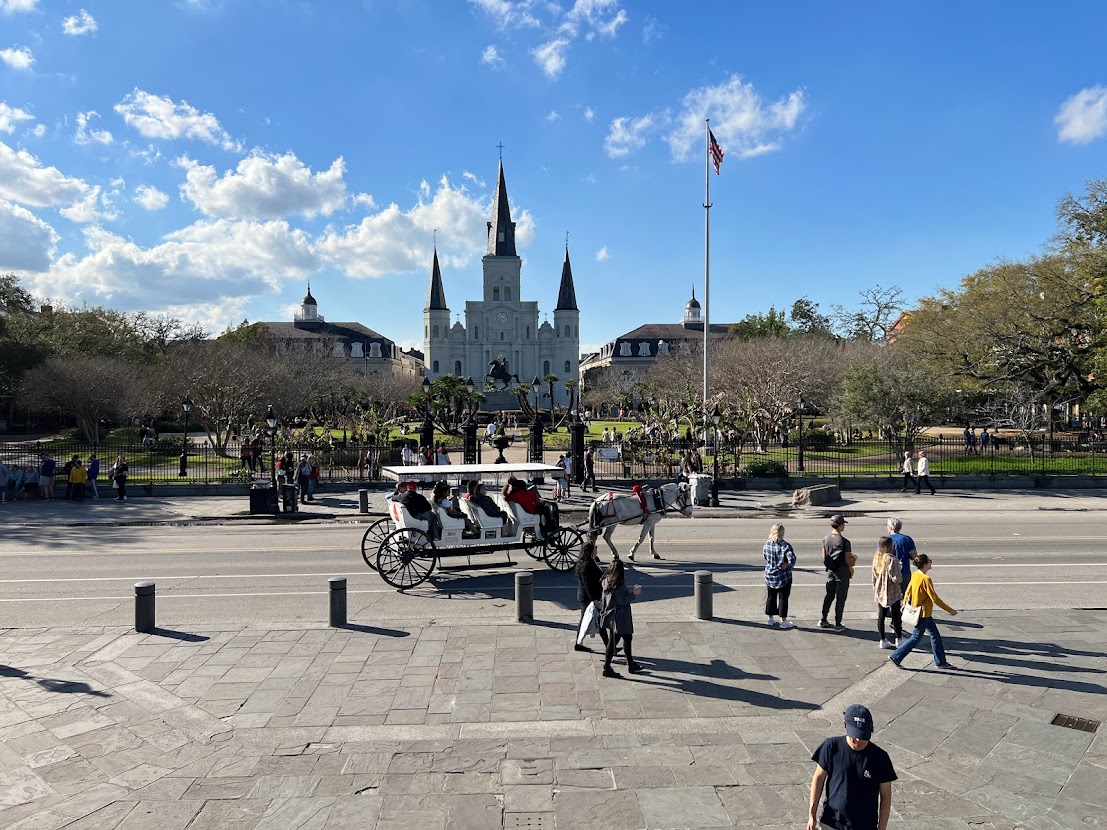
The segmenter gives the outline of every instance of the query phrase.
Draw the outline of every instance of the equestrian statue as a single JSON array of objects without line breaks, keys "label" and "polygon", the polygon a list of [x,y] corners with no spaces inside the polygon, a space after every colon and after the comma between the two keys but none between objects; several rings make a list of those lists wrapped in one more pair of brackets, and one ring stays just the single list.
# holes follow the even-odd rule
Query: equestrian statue
[{"label": "equestrian statue", "polygon": [[498,381],[501,385],[495,391],[500,391],[508,389],[513,383],[517,385],[520,381],[517,375],[509,372],[506,358],[496,358],[489,363],[488,370],[485,376],[485,381],[491,384]]}]

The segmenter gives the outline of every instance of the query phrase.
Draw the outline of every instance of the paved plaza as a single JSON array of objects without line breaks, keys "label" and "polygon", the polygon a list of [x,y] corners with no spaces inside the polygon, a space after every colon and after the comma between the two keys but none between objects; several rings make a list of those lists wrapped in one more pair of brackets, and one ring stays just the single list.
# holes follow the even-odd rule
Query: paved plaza
[{"label": "paved plaza", "polygon": [[600,655],[571,651],[574,615],[530,625],[390,620],[377,626],[165,630],[148,636],[120,629],[8,629],[0,638],[0,826],[14,828],[158,828],[361,828],[382,830],[450,828],[798,828],[805,820],[812,751],[824,737],[839,733],[846,703],[868,704],[878,721],[874,740],[890,752],[900,778],[894,786],[892,827],[916,830],[1072,830],[1102,826],[1107,809],[1107,732],[1093,734],[1049,725],[1058,712],[1102,721],[1107,715],[1107,610],[984,614],[942,622],[953,670],[935,670],[926,651],[907,657],[908,672],[891,667],[869,628],[835,635],[809,625],[783,633],[749,621],[638,620],[634,651],[649,673],[615,680],[600,677]]}]

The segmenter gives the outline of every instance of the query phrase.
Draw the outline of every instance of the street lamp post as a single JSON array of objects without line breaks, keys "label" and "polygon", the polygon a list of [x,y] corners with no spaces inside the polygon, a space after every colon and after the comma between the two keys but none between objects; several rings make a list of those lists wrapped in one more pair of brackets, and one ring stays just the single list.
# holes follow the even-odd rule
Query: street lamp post
[{"label": "street lamp post", "polygon": [[187,394],[181,405],[184,415],[184,434],[179,463],[179,476],[184,478],[188,474],[187,470],[188,460],[187,454],[188,440],[188,414],[192,408],[193,402]]},{"label": "street lamp post", "polygon": [[272,406],[273,405],[269,405],[266,414],[265,419],[270,431],[271,437],[271,459],[270,470],[272,498],[271,503],[272,512],[275,513],[281,512],[279,508],[280,504],[277,493],[277,487],[275,458],[276,440],[278,417]]},{"label": "street lamp post", "polygon": [[710,495],[710,506],[715,507],[719,507],[718,486],[718,479],[719,473],[718,466],[719,444],[719,426],[721,419],[721,414],[716,403],[710,416],[714,426],[713,474]]},{"label": "street lamp post", "polygon": [[797,456],[797,470],[802,473],[805,469],[804,465],[803,416],[805,406],[805,402],[801,395],[796,402],[797,410],[798,431],[797,438],[798,453]]},{"label": "street lamp post", "polygon": [[477,426],[474,416],[474,401],[475,383],[470,375],[466,382],[468,418],[462,429],[464,441],[463,446],[463,464],[477,464],[478,447],[476,438]]},{"label": "street lamp post", "polygon": [[425,377],[421,385],[424,395],[424,416],[420,431],[420,448],[424,447],[433,448],[434,440],[434,430],[433,423],[431,419],[431,383],[429,379]]},{"label": "street lamp post", "polygon": [[537,375],[532,382],[531,386],[535,399],[534,413],[530,433],[529,449],[530,461],[536,463],[541,463],[543,459],[543,447],[541,414],[539,407],[540,396],[542,384]]}]

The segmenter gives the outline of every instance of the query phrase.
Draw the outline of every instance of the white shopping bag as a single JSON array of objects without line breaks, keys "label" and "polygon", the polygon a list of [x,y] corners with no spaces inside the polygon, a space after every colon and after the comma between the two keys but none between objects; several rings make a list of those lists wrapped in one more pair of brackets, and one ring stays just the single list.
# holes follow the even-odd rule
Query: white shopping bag
[{"label": "white shopping bag", "polygon": [[585,611],[578,630],[577,641],[577,645],[583,645],[585,637],[595,637],[599,632],[599,613],[594,604],[590,604]]}]

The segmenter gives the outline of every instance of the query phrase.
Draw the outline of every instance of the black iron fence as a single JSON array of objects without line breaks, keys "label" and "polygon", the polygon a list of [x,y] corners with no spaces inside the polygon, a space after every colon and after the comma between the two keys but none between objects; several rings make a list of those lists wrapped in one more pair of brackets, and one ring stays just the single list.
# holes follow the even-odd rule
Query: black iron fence
[{"label": "black iron fence", "polygon": [[[276,444],[275,452],[267,443],[259,454],[242,459],[237,446],[221,451],[205,444],[188,445],[185,476],[180,475],[181,440],[163,439],[153,445],[101,445],[98,449],[81,442],[58,441],[0,444],[0,459],[10,467],[38,467],[47,453],[57,461],[59,477],[65,461],[77,455],[87,467],[92,452],[99,453],[101,481],[120,455],[126,459],[132,484],[199,484],[244,483],[270,475],[272,460],[291,452],[296,459],[313,454],[324,482],[378,481],[382,466],[402,464],[403,441],[367,444],[317,442],[311,445]],[[1107,441],[1068,436],[1054,439],[1021,440],[1011,437],[985,447],[966,447],[961,439],[924,437],[911,449],[926,452],[932,477],[955,476],[1107,476]],[[903,444],[871,439],[856,439],[847,443],[826,441],[801,449],[795,445],[721,443],[717,460],[720,479],[802,477],[894,479],[902,474]],[[597,479],[627,481],[677,479],[682,456],[691,449],[704,473],[713,473],[716,461],[710,447],[630,441],[616,444],[591,441]],[[462,462],[461,437],[449,437],[444,441],[454,464]],[[545,442],[545,460],[552,464],[565,449],[555,441]],[[492,464],[498,453],[482,443],[479,459]],[[514,450],[524,445],[525,438],[517,435]]]}]

